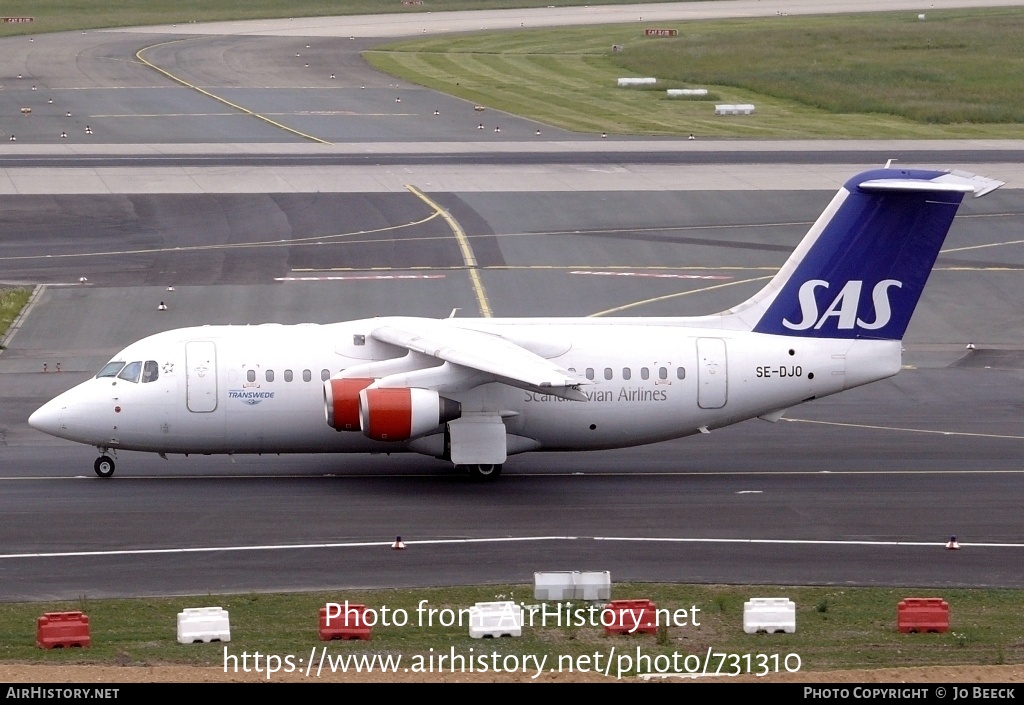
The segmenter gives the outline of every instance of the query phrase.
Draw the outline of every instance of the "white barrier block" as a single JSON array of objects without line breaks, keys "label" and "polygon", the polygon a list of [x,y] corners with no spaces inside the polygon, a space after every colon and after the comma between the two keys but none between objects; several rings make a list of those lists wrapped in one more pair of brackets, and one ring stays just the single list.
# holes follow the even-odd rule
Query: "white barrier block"
[{"label": "white barrier block", "polygon": [[486,637],[497,638],[505,636],[518,637],[522,636],[523,609],[513,601],[502,601],[500,602],[484,602],[476,603],[470,610],[470,637],[478,639]]},{"label": "white barrier block", "polygon": [[177,639],[179,643],[192,643],[199,642],[208,643],[213,641],[230,642],[229,613],[221,607],[205,607],[203,608],[187,608],[177,615]]},{"label": "white barrier block", "polygon": [[594,601],[602,600],[607,601],[611,599],[611,580],[609,571],[586,571],[575,574],[575,599]]},{"label": "white barrier block", "polygon": [[644,77],[642,78],[618,78],[617,83],[618,87],[627,87],[647,85],[656,85],[657,79],[652,77]]},{"label": "white barrier block", "polygon": [[563,601],[573,599],[578,599],[594,601],[611,599],[611,584],[610,571],[563,571],[561,572],[536,572],[534,596],[537,600],[556,601]]},{"label": "white barrier block", "polygon": [[795,633],[796,625],[796,607],[794,602],[787,598],[753,598],[744,604],[743,628],[745,633],[751,634],[763,631],[770,633],[780,632]]},{"label": "white barrier block", "polygon": [[707,89],[667,89],[667,96],[671,98],[676,97],[706,96],[708,92]]},{"label": "white barrier block", "polygon": [[755,111],[755,106],[752,104],[719,104],[715,106],[715,115],[749,115]]},{"label": "white barrier block", "polygon": [[575,580],[574,573],[569,571],[556,571],[554,572],[535,572],[535,583],[534,598],[538,600],[553,601],[561,601],[575,599]]}]

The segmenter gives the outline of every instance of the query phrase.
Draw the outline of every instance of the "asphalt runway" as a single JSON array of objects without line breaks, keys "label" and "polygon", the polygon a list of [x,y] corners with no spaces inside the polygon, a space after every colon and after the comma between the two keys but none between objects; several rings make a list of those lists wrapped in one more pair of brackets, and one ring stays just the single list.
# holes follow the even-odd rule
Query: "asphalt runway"
[{"label": "asphalt runway", "polygon": [[[310,44],[310,63],[344,55],[346,72],[310,81],[294,36],[206,37],[196,41],[138,31],[0,41],[0,54],[23,78],[4,77],[0,106],[41,101],[0,160],[5,207],[0,214],[0,281],[43,284],[0,358],[0,600],[484,583],[529,583],[535,570],[610,570],[614,581],[922,586],[1023,586],[1020,498],[1024,364],[1023,205],[1014,185],[963,205],[906,338],[905,369],[896,378],[793,409],[777,425],[755,420],[695,438],[614,452],[515,455],[497,484],[475,485],[434,459],[419,456],[183,457],[120,453],[115,477],[100,481],[91,471],[95,450],[46,437],[24,423],[37,406],[92,374],[121,347],[152,332],[201,323],[323,322],[380,315],[478,316],[480,305],[452,230],[408,185],[424,190],[460,224],[475,252],[484,292],[496,316],[689,315],[719,311],[748,297],[782,264],[842,181],[898,145],[794,146],[696,145],[551,134],[531,142],[536,125],[504,119],[501,137],[478,138],[468,106],[422,89],[403,90],[399,112],[393,80],[373,73],[340,49],[346,37]],[[1011,179],[1021,171],[1021,144],[919,144],[903,156]],[[288,123],[284,130],[170,80],[132,59],[146,45],[146,59]],[[306,131],[346,145],[320,145],[295,133]],[[942,545],[955,533],[964,550],[947,552]],[[396,534],[410,546],[404,553],[389,550]],[[76,124],[62,142],[51,135]]]}]

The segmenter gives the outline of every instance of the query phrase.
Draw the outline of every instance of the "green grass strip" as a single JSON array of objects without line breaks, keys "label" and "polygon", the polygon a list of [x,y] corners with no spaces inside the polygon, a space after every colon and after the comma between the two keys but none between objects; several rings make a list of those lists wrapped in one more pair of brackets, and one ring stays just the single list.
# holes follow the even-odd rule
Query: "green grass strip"
[{"label": "green grass strip", "polygon": [[[788,17],[658,24],[679,31],[676,38],[644,38],[643,31],[651,25],[622,25],[459,35],[392,44],[364,54],[375,67],[408,80],[485,105],[570,130],[626,134],[793,138],[1024,138],[1024,54],[1017,49],[1024,32],[1024,9],[927,12],[924,22],[913,12],[811,17]],[[748,116],[714,116],[714,103],[755,103],[755,114]],[[658,90],[617,88],[615,79],[627,76],[657,77]],[[670,100],[666,88],[707,87],[709,100]]]},{"label": "green grass strip", "polygon": [[[231,624],[230,652],[307,656],[322,644],[317,637],[317,611],[327,602],[366,604],[394,624],[404,610],[405,625],[376,626],[371,641],[332,641],[328,648],[331,655],[366,653],[400,654],[407,658],[433,653],[486,653],[547,655],[549,665],[561,658],[611,652],[669,656],[714,653],[787,655],[798,654],[803,671],[941,665],[990,665],[1024,662],[1022,590],[724,586],[704,585],[615,584],[615,599],[649,599],[675,617],[676,623],[654,635],[606,636],[601,626],[556,621],[552,615],[557,603],[548,603],[549,617],[524,628],[522,638],[480,641],[468,638],[468,625],[448,624],[459,610],[480,601],[508,600],[534,604],[530,585],[364,591],[349,590],[289,595],[270,594],[111,600],[83,599],[68,603],[20,603],[0,605],[0,660],[40,663],[160,664],[169,663],[223,666],[224,643],[181,645],[176,642],[176,614],[186,607],[219,606],[229,611]],[[83,610],[90,618],[93,646],[88,649],[41,650],[35,647],[36,618],[46,611]],[[753,597],[787,597],[797,603],[796,634],[744,634],[742,627],[744,602]],[[941,597],[950,604],[950,633],[902,634],[896,630],[897,603],[908,597]],[[587,602],[573,605],[585,610]]]},{"label": "green grass strip", "polygon": [[21,288],[0,288],[0,339],[4,336],[10,326],[20,313],[27,303],[32,293],[31,289]]}]

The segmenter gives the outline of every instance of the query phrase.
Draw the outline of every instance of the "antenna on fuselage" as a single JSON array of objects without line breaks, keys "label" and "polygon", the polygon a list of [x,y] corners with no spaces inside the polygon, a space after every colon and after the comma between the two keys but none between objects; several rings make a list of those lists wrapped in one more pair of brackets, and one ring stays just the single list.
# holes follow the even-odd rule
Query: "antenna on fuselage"
[{"label": "antenna on fuselage", "polygon": [[457,312],[461,309],[458,307],[454,308],[453,308],[448,318],[455,318]]}]

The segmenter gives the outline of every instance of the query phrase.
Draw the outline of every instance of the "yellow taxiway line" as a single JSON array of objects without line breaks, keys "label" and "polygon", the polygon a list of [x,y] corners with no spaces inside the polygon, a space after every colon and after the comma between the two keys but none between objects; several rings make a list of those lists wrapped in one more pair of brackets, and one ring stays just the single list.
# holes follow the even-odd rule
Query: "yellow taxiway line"
[{"label": "yellow taxiway line", "polygon": [[225,99],[186,81],[159,67],[144,58],[143,53],[157,47],[184,41],[191,41],[191,39],[181,39],[160,43],[143,48],[136,52],[135,56],[140,62],[180,84],[242,112],[261,120],[273,126],[303,138],[323,144],[331,144],[330,142],[294,129],[260,114]]},{"label": "yellow taxiway line", "polygon": [[493,314],[486,295],[479,273],[479,267],[471,246],[465,233],[459,224],[449,213],[416,187],[407,183],[406,188],[444,218],[455,236],[459,246],[465,266],[468,271],[477,300],[481,315],[486,318],[490,318]]}]

